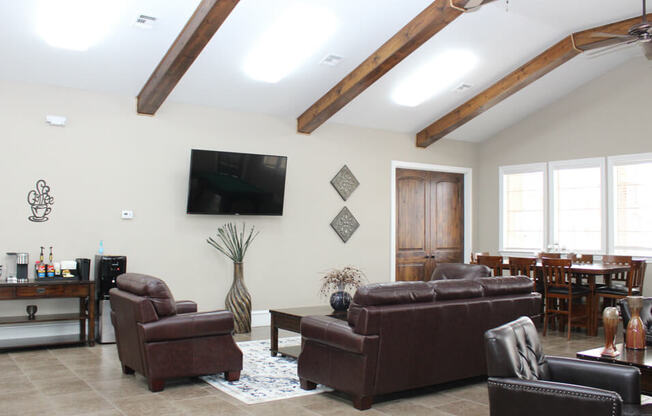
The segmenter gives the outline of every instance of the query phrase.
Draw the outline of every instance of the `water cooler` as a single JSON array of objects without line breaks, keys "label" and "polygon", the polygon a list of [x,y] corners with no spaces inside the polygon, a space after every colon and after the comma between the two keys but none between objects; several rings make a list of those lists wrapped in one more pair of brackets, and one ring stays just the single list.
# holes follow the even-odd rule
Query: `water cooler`
[{"label": "water cooler", "polygon": [[95,327],[98,328],[97,341],[101,343],[115,343],[115,334],[111,319],[111,310],[109,294],[110,289],[116,287],[116,277],[126,272],[127,260],[126,256],[113,256],[97,255],[95,258],[95,280],[98,317],[98,325]]}]

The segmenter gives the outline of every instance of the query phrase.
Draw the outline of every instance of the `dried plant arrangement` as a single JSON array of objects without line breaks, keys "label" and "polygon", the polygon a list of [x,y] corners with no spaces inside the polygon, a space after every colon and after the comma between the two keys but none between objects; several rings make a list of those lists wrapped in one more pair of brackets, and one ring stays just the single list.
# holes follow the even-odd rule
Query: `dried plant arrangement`
[{"label": "dried plant arrangement", "polygon": [[333,293],[339,291],[355,290],[364,284],[366,280],[366,276],[359,268],[352,266],[347,266],[342,269],[331,269],[321,278],[322,284],[320,291],[322,296],[327,297]]}]

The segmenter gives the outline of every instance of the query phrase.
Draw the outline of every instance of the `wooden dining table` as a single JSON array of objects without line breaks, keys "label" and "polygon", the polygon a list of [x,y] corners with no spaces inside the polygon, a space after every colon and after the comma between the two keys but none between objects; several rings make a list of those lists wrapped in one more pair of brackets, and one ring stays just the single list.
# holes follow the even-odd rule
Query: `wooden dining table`
[{"label": "wooden dining table", "polygon": [[[595,294],[596,286],[596,276],[602,276],[605,284],[609,285],[611,281],[611,275],[626,272],[631,269],[629,265],[619,264],[607,264],[599,262],[594,263],[573,263],[571,266],[571,273],[579,279],[587,279],[590,291],[589,308],[590,318],[587,330],[588,335],[593,336],[597,336],[598,325],[596,312],[599,307]],[[503,270],[509,270],[509,260],[505,258],[502,267]],[[542,262],[538,260],[536,266],[537,272],[541,271],[542,267]]]}]

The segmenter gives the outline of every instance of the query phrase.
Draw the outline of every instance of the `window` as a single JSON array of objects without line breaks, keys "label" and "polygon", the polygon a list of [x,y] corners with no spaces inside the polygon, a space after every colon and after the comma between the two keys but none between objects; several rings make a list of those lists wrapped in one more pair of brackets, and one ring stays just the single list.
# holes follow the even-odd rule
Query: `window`
[{"label": "window", "polygon": [[534,164],[528,165],[501,167],[499,180],[501,192],[500,203],[500,219],[501,225],[500,244],[501,250],[522,251],[538,251],[544,246],[545,230],[545,164]]},{"label": "window", "polygon": [[620,254],[652,256],[652,154],[643,155],[621,156],[609,158],[610,192],[610,230],[613,237],[610,246],[610,251]]},{"label": "window", "polygon": [[550,242],[563,250],[567,249],[573,251],[600,253],[604,252],[606,247],[604,219],[606,219],[604,205],[605,188],[603,184],[604,158],[556,162],[549,163],[549,168],[551,203],[550,209],[551,215],[551,235]]}]

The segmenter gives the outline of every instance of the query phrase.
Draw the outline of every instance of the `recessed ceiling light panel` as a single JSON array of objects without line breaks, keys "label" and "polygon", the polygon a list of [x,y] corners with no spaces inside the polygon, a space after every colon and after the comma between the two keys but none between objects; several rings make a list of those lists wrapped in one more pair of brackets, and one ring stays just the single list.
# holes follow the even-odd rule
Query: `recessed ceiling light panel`
[{"label": "recessed ceiling light panel", "polygon": [[36,31],[48,44],[54,47],[78,51],[85,51],[102,40],[107,35],[119,16],[122,0],[107,1],[103,0],[41,0],[38,4],[36,18]]},{"label": "recessed ceiling light panel", "polygon": [[449,88],[473,70],[478,61],[477,57],[469,51],[463,50],[453,50],[442,53],[419,68],[397,86],[392,93],[392,99],[398,104],[403,106],[414,107],[419,105],[441,92]]},{"label": "recessed ceiling light panel", "polygon": [[319,50],[335,31],[337,24],[337,18],[328,10],[306,4],[297,3],[294,7],[286,11],[271,25],[251,51],[245,60],[244,70],[247,75],[256,80],[271,83],[276,83],[288,75],[302,64],[311,56]]}]

